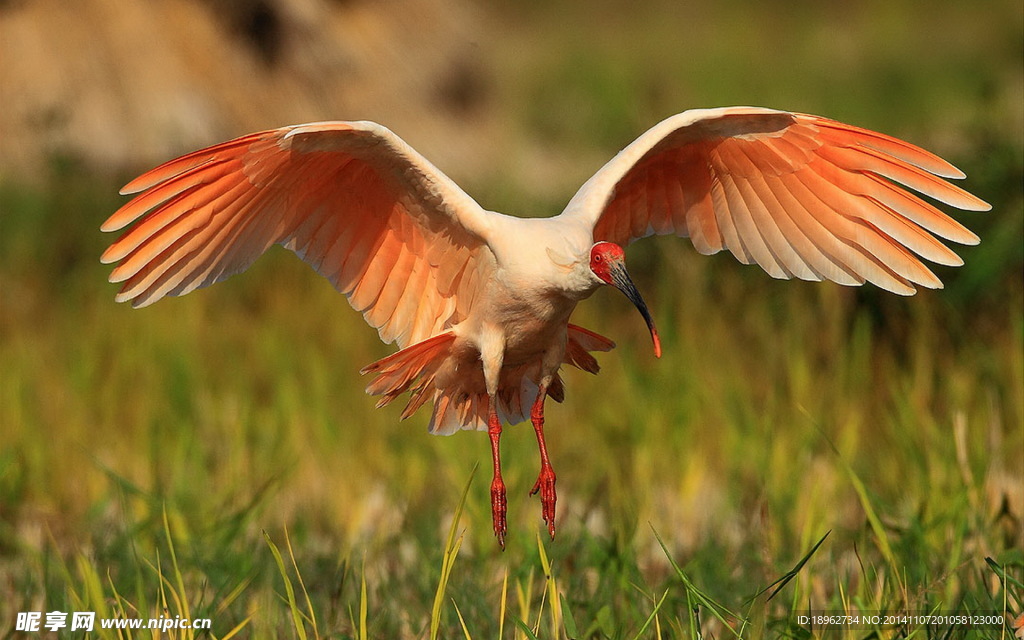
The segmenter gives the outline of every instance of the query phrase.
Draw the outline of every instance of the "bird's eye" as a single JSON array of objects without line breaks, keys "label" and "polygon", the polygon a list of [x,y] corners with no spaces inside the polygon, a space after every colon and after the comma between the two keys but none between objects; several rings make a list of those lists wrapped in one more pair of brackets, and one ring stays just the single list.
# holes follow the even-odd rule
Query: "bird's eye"
[{"label": "bird's eye", "polygon": [[595,256],[595,261],[597,262],[601,262],[603,259],[602,255],[599,254]]}]

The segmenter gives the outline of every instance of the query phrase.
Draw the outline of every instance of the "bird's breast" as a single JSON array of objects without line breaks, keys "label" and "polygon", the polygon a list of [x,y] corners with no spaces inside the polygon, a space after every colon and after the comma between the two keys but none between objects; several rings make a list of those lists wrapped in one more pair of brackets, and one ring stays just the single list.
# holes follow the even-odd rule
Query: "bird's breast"
[{"label": "bird's breast", "polygon": [[566,327],[577,301],[567,297],[556,289],[545,286],[537,286],[537,282],[523,282],[498,273],[488,284],[484,293],[484,299],[469,320],[471,326],[486,324],[497,329],[504,337],[504,366],[517,366],[538,360],[552,348],[564,348]]}]

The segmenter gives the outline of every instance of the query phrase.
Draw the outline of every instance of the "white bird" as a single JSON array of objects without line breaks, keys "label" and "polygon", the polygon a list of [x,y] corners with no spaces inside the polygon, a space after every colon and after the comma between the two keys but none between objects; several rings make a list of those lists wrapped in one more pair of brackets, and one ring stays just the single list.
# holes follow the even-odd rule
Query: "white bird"
[{"label": "white bird", "polygon": [[412,394],[402,419],[432,400],[431,434],[451,434],[460,429],[488,429],[493,459],[491,495],[494,534],[503,548],[506,531],[506,499],[498,452],[502,426],[531,418],[539,444],[541,471],[531,493],[541,492],[543,521],[555,537],[556,477],[547,455],[543,428],[545,398],[563,401],[562,364],[596,373],[599,367],[591,352],[611,350],[614,342],[568,322],[575,306],[605,284],[617,287],[635,304],[649,327],[657,356],[661,347],[652,317],[626,271],[622,246],[653,234],[689,237],[696,250],[706,255],[727,249],[744,264],[757,263],[772,276],[859,285],[867,281],[897,294],[912,295],[916,285],[940,289],[941,282],[917,257],[945,265],[961,265],[963,260],[934,237],[975,245],[979,237],[904,187],[963,210],[987,211],[990,205],[944,180],[965,175],[939,157],[898,139],[816,116],[754,107],[689,110],[660,122],[620,152],[581,187],[560,215],[545,219],[512,217],[486,210],[390,130],[371,122],[320,122],[255,133],[179,157],[126,184],[121,194],[138,194],[101,226],[111,232],[139,220],[102,254],[103,263],[116,263],[109,281],[124,283],[116,299],[140,308],[168,295],[182,295],[244,270],[271,245],[283,244],[329,280],[387,343],[396,343],[401,350],[362,369],[377,376],[366,389],[384,406],[406,391]]}]

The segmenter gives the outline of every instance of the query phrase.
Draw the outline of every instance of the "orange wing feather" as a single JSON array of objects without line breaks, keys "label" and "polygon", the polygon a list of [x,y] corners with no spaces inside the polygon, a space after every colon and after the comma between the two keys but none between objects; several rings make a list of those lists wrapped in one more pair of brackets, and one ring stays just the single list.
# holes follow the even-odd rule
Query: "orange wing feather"
[{"label": "orange wing feather", "polygon": [[116,299],[144,307],[167,295],[182,295],[243,270],[273,244],[284,244],[334,284],[379,332],[382,339],[403,347],[424,339],[459,321],[472,305],[478,284],[494,265],[481,235],[486,228],[486,214],[458,187],[392,133],[376,124],[335,122],[302,125],[252,134],[179,157],[131,181],[122,193],[140,193],[101,225],[108,232],[136,223],[104,252],[102,262],[116,263],[109,280],[124,283]]},{"label": "orange wing feather", "polygon": [[942,284],[918,257],[946,265],[960,265],[961,259],[934,236],[964,244],[977,244],[978,237],[941,211],[912,194],[908,188],[956,208],[979,211],[990,209],[988,204],[944,179],[965,177],[958,169],[931,153],[896,138],[819,117],[750,107],[689,111],[661,122],[625,149],[592,178],[571,201],[564,214],[591,220],[595,239],[624,244],[655,233],[689,236],[698,251],[708,255],[728,248],[742,263],[757,263],[775,278],[826,279],[853,286],[867,281],[905,296],[915,292],[915,285],[938,289]]}]

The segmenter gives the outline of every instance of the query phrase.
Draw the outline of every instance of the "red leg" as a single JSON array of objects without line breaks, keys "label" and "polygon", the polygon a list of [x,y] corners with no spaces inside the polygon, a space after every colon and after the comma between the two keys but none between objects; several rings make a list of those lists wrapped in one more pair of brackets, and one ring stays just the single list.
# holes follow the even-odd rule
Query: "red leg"
[{"label": "red leg", "polygon": [[488,431],[490,439],[493,462],[493,477],[491,487],[492,518],[494,532],[502,549],[505,548],[504,541],[507,530],[506,514],[507,508],[506,489],[501,475],[500,452],[500,439],[502,431],[502,426],[492,399],[491,407],[489,411],[489,426]]},{"label": "red leg", "polygon": [[555,486],[556,482],[556,476],[548,457],[543,429],[544,421],[544,403],[546,396],[546,386],[542,385],[531,411],[531,420],[536,433],[541,459],[541,469],[536,483],[531,491],[530,496],[540,492],[541,498],[543,519],[548,526],[549,534],[553,540],[555,536],[555,508],[557,499]]}]

